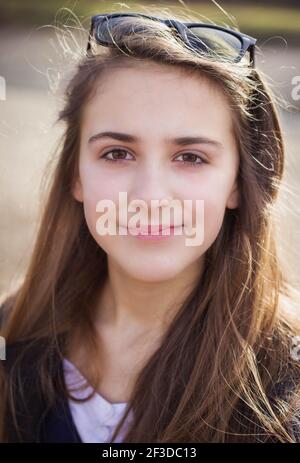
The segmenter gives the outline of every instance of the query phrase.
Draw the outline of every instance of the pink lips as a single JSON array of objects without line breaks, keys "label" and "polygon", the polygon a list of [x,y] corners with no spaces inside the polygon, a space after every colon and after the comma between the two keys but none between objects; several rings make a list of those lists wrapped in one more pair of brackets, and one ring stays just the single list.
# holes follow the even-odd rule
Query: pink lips
[{"label": "pink lips", "polygon": [[[138,234],[134,234],[130,233],[130,229],[129,228],[129,233],[139,239],[146,240],[161,240],[166,239],[172,236],[174,236],[174,229],[177,228],[172,225],[163,227],[163,225],[156,226],[152,226],[150,225],[147,227],[140,227],[136,230],[138,230]],[[164,235],[162,232],[164,229]]]}]

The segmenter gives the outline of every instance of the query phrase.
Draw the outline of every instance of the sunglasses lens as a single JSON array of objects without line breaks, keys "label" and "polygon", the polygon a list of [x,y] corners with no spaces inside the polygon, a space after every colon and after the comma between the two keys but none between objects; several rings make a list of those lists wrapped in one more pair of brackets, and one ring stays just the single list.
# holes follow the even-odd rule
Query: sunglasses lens
[{"label": "sunglasses lens", "polygon": [[[96,25],[96,38],[99,43],[106,44],[110,44],[114,42],[118,36],[120,41],[119,32],[117,27],[122,21],[122,34],[129,34],[133,32],[135,33],[139,33],[143,31],[143,27],[136,23],[133,29],[132,20],[132,16],[126,15],[127,16],[117,17],[104,18]],[[127,22],[127,27],[125,26]]]},{"label": "sunglasses lens", "polygon": [[187,37],[192,47],[197,49],[198,52],[211,55],[212,57],[216,55],[230,61],[237,59],[240,54],[242,47],[242,43],[239,38],[228,32],[211,28],[192,26],[188,28]]}]

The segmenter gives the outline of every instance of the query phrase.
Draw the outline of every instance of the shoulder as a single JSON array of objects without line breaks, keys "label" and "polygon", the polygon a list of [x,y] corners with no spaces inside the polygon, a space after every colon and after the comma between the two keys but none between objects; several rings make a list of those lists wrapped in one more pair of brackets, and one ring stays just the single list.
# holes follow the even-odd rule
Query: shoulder
[{"label": "shoulder", "polygon": [[[34,362],[37,358],[39,353],[43,351],[43,348],[49,341],[45,339],[40,339],[28,338],[24,340],[17,340],[10,343],[6,342],[6,359],[1,361],[6,372],[10,372],[13,367],[19,363],[26,366],[26,370],[30,365],[34,367]],[[1,333],[9,317],[10,312],[14,305],[18,293],[16,292],[4,298],[0,304],[0,333]]]},{"label": "shoulder", "polygon": [[[16,366],[21,367],[24,373],[28,373],[37,367],[37,363],[41,360],[47,360],[45,361],[51,364],[55,360],[59,362],[60,358],[57,350],[53,347],[60,345],[64,338],[58,334],[56,342],[50,335],[42,337],[30,337],[14,340],[6,343],[6,360],[3,360],[2,363],[6,372],[10,372]],[[0,333],[1,333],[8,319],[16,300],[18,291],[9,295],[5,299],[0,302]]]},{"label": "shoulder", "polygon": [[[40,442],[44,437],[43,427],[46,419],[52,406],[50,399],[45,393],[43,382],[45,379],[38,364],[42,355],[45,351],[47,341],[43,339],[29,339],[31,340],[18,341],[8,345],[6,349],[6,360],[2,361],[3,368],[10,394],[6,404],[6,413],[5,418],[8,442]],[[48,378],[46,381],[51,377],[51,381],[56,384],[57,379],[60,375],[59,363],[55,364],[55,368],[50,371],[51,363],[55,356],[47,353],[46,360]],[[60,361],[59,356],[55,360]]]},{"label": "shoulder", "polygon": [[19,368],[23,375],[30,375],[30,371],[34,368],[35,362],[37,358],[38,352],[41,349],[42,345],[36,341],[28,340],[22,341],[17,341],[10,344],[6,345],[6,359],[2,361],[4,370],[7,374],[10,374],[14,368],[19,367]]},{"label": "shoulder", "polygon": [[[23,342],[19,341],[10,344],[6,344],[5,349],[5,360],[1,360],[1,364],[3,367],[5,372],[9,373],[15,362],[15,361],[20,355],[25,347],[29,342]],[[0,332],[1,332],[8,318],[10,310],[14,303],[16,298],[16,294],[12,294],[12,295],[5,297],[5,299],[1,301],[0,306]]]},{"label": "shoulder", "polygon": [[270,395],[271,403],[275,406],[278,411],[284,412],[284,410],[289,410],[289,414],[287,420],[285,420],[289,434],[294,438],[294,442],[300,443],[300,359],[299,361],[289,362],[284,375],[277,379]]}]

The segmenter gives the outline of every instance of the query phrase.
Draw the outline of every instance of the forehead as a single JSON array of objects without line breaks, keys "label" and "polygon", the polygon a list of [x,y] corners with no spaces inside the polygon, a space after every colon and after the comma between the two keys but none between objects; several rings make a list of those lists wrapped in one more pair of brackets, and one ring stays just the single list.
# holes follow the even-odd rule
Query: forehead
[{"label": "forehead", "polygon": [[225,95],[220,88],[206,77],[198,74],[184,73],[184,70],[179,70],[174,67],[149,63],[151,64],[106,71],[97,83],[91,98],[85,105],[82,116],[82,134],[88,136],[98,129],[117,130],[130,133],[135,133],[146,138],[174,136],[178,133],[182,133],[184,128],[188,128],[190,132],[200,130],[203,135],[222,138],[224,140],[232,133],[232,116],[229,103]]}]

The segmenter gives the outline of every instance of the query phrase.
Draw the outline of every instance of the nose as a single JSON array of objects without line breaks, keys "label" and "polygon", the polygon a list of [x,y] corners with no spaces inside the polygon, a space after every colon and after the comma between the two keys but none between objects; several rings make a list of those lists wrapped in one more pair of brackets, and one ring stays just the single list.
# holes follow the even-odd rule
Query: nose
[{"label": "nose", "polygon": [[[170,202],[173,198],[171,180],[166,171],[165,172],[160,163],[153,161],[142,167],[138,172],[133,182],[132,187],[130,190],[129,201],[136,200],[143,201],[148,211],[148,223],[151,223],[151,208],[153,213],[158,209],[160,209],[169,206]],[[156,199],[155,203],[151,202]]]}]

